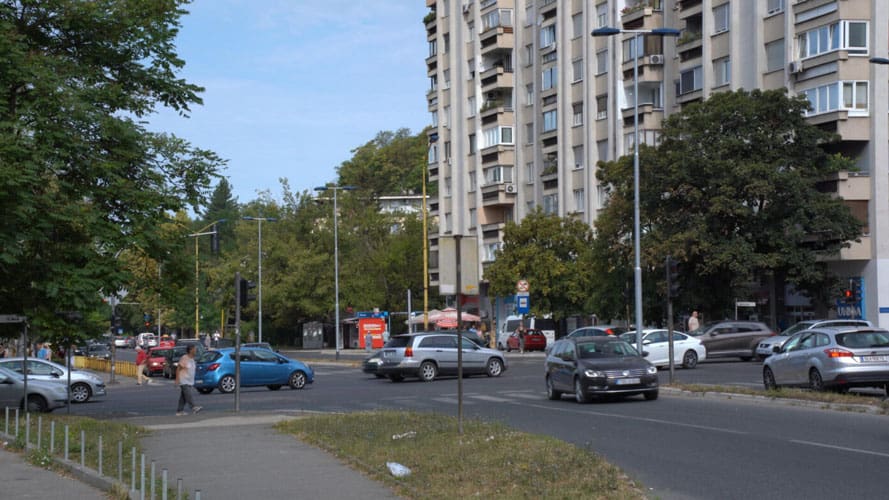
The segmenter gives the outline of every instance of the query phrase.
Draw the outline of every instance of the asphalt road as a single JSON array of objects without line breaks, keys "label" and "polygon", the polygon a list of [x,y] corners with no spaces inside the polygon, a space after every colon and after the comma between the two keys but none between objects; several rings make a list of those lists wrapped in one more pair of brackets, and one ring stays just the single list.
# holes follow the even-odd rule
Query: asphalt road
[{"label": "asphalt road", "polygon": [[[510,369],[500,378],[474,377],[462,380],[464,417],[500,421],[512,427],[531,432],[547,434],[599,453],[649,488],[649,497],[671,499],[754,498],[782,498],[832,499],[842,496],[858,498],[884,498],[883,472],[889,465],[889,417],[743,398],[701,398],[663,393],[657,401],[644,401],[641,396],[580,406],[566,396],[562,401],[547,401],[543,389],[542,356],[538,354],[510,355]],[[317,382],[303,390],[243,389],[240,400],[241,411],[307,412],[357,411],[387,408],[458,414],[457,378],[447,378],[428,383],[412,380],[396,383],[364,375],[357,367],[319,362],[309,352],[295,356],[315,364]],[[156,378],[154,384],[140,387],[131,382],[110,386],[107,400],[72,407],[72,413],[107,418],[174,413],[179,391],[170,381]],[[676,378],[683,382],[757,386],[761,363],[721,361],[701,364],[696,370],[676,370]],[[234,396],[216,393],[198,396],[205,412],[227,413],[234,410]],[[669,377],[669,372],[661,371],[662,381]],[[393,433],[410,430],[393,428]]]}]

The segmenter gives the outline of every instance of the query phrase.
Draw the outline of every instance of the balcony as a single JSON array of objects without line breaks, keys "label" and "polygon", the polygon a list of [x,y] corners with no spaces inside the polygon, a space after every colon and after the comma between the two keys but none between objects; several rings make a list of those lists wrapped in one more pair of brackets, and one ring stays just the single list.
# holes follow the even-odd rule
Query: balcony
[{"label": "balcony", "polygon": [[499,89],[512,89],[514,86],[514,74],[511,67],[500,65],[483,71],[480,76],[481,78],[481,87],[483,92],[487,92]]},{"label": "balcony", "polygon": [[[645,18],[654,16],[655,14],[662,15],[662,0],[640,0],[634,5],[629,5],[621,10],[621,20],[622,26],[626,29],[636,29],[643,28],[646,23]],[[663,25],[659,17],[655,24],[658,26]]]},{"label": "balcony", "polygon": [[484,207],[505,206],[514,206],[516,199],[516,186],[512,183],[499,183],[486,185],[481,188],[482,196],[482,204]]}]

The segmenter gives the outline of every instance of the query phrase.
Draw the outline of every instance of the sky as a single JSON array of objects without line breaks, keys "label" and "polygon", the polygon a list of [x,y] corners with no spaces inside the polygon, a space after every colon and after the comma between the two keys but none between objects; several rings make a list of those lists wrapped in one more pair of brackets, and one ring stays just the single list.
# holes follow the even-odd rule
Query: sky
[{"label": "sky", "polygon": [[192,107],[188,119],[169,111],[161,111],[149,118],[149,129],[175,134],[200,148],[212,150],[229,162],[224,172],[239,203],[244,204],[267,194],[281,201],[281,178],[286,178],[292,191],[301,192],[336,180],[336,167],[353,156],[351,151],[373,139],[379,131],[406,128],[416,134],[430,122],[426,97],[428,82],[424,61],[428,52],[423,16],[429,11],[422,0],[196,0],[186,8],[177,42],[178,55],[187,63],[179,76],[206,89],[201,95],[204,105]]}]

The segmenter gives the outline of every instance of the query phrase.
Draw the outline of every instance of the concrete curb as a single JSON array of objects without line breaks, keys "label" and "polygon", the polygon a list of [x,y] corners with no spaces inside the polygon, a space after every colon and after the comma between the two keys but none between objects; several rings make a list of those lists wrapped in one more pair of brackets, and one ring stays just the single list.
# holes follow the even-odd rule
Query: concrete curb
[{"label": "concrete curb", "polygon": [[709,391],[701,392],[661,386],[660,391],[665,394],[679,397],[700,398],[710,398],[726,400],[739,400],[753,403],[812,408],[835,411],[851,411],[885,416],[889,414],[882,408],[864,404],[824,402],[790,398],[784,398],[719,391]]}]

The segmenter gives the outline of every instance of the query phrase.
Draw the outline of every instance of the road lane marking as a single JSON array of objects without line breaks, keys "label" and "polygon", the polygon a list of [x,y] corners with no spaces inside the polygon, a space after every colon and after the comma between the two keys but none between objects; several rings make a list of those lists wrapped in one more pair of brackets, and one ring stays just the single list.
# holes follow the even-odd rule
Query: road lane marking
[{"label": "road lane marking", "polygon": [[867,450],[846,447],[821,443],[798,440],[790,440],[791,443],[801,444],[806,445],[831,449],[869,455],[877,456],[887,458],[889,458],[889,453],[876,452]]},{"label": "road lane marking", "polygon": [[491,402],[507,403],[513,401],[506,398],[502,398],[498,397],[481,394],[470,394],[468,397],[475,399]]}]

